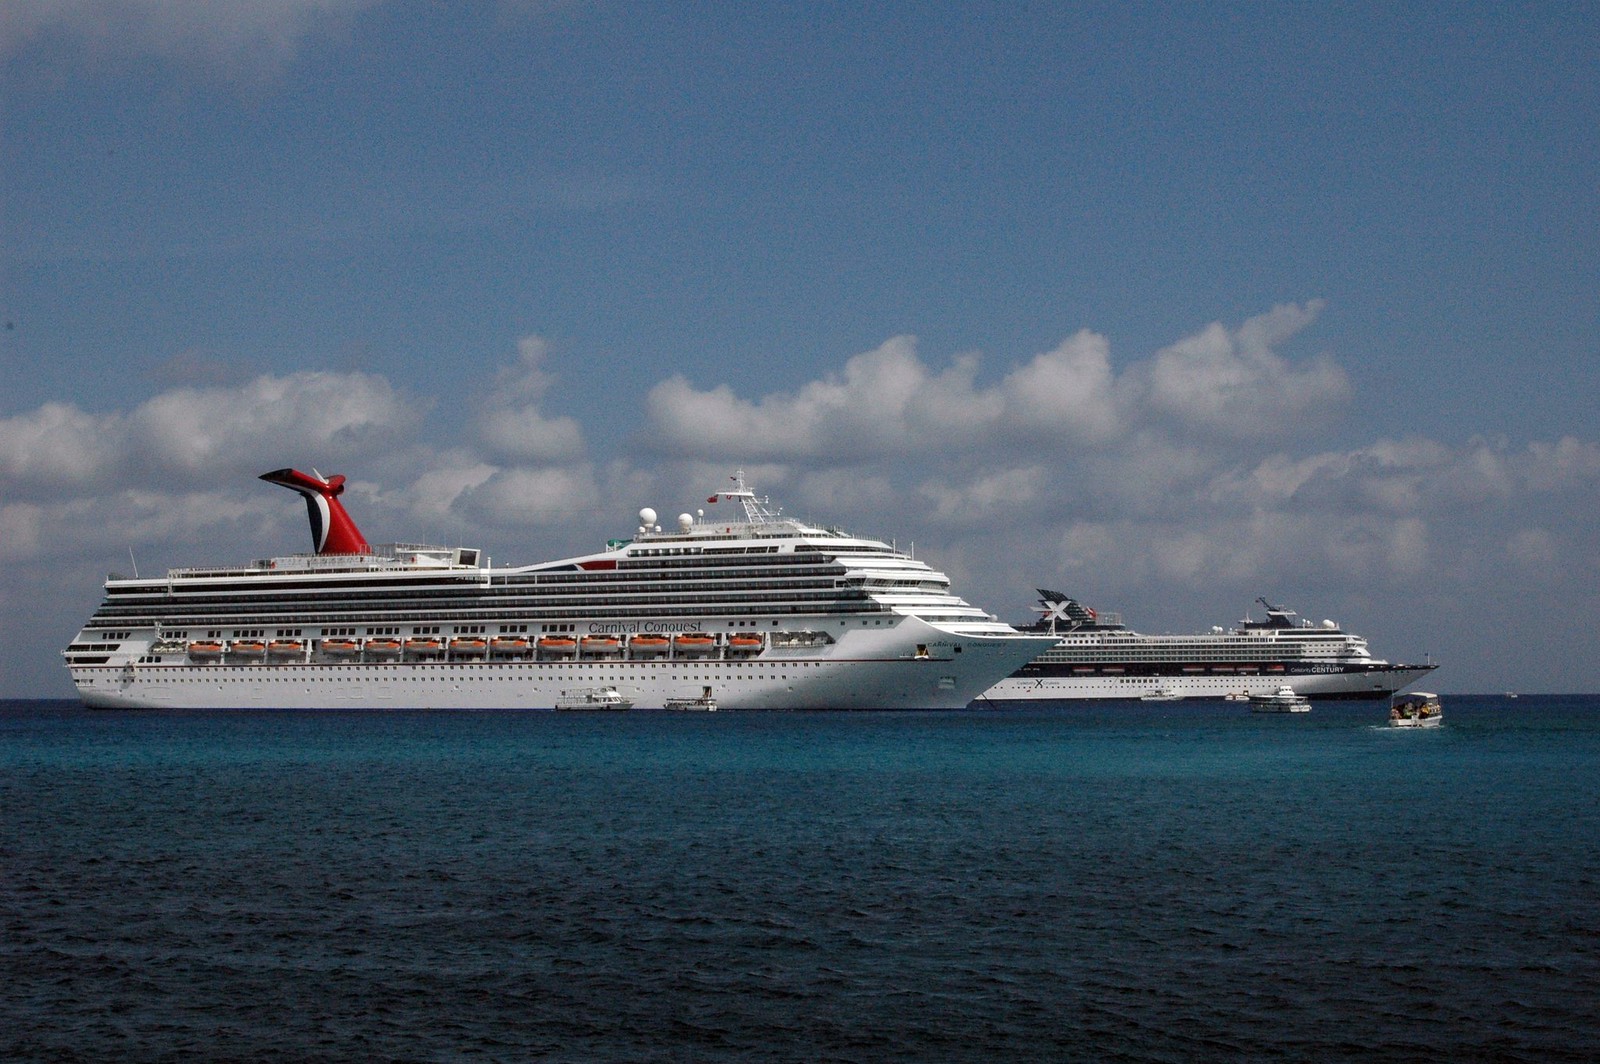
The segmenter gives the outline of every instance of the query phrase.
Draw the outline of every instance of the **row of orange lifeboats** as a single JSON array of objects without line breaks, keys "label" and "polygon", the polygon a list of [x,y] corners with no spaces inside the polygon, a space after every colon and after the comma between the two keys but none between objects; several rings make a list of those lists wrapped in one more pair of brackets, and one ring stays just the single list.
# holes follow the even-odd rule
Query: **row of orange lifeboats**
[{"label": "row of orange lifeboats", "polygon": [[208,638],[187,643],[188,656],[195,661],[220,661],[225,655],[234,660],[304,660],[313,647],[328,659],[353,659],[363,655],[369,660],[391,660],[407,657],[418,661],[448,657],[455,659],[522,658],[536,653],[540,658],[607,657],[652,657],[672,653],[677,656],[710,656],[723,649],[729,656],[752,656],[765,648],[764,637],[755,633],[729,635],[724,642],[711,634],[687,633],[674,636],[640,635],[627,638],[611,635],[568,636],[554,635],[532,639],[519,635],[438,637],[417,635],[409,638],[370,637],[363,641],[341,637],[325,637],[318,643],[298,638],[217,640]]}]

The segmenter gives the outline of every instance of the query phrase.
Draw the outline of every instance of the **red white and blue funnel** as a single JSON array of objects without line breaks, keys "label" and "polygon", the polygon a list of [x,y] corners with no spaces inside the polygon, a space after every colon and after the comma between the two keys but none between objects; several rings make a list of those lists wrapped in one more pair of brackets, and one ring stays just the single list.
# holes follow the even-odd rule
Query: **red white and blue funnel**
[{"label": "red white and blue funnel", "polygon": [[260,479],[289,488],[305,497],[316,554],[322,555],[353,554],[371,554],[371,547],[336,497],[344,491],[345,477],[339,474],[325,480],[319,475],[309,475],[289,467],[261,475]]}]

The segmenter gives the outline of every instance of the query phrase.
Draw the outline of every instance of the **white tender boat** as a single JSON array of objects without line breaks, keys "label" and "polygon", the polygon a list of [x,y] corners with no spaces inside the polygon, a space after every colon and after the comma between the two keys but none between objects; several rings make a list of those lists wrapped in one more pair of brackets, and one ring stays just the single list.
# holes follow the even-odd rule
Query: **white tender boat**
[{"label": "white tender boat", "polygon": [[614,687],[576,689],[564,691],[556,700],[554,709],[561,711],[624,711],[632,708],[633,702],[623,697]]},{"label": "white tender boat", "polygon": [[1270,694],[1251,695],[1249,700],[1252,712],[1273,713],[1302,713],[1309,712],[1311,708],[1308,698],[1298,694],[1289,686],[1282,686]]},{"label": "white tender boat", "polygon": [[1180,701],[1185,696],[1168,688],[1157,688],[1142,694],[1140,700],[1146,702],[1157,702]]},{"label": "white tender boat", "polygon": [[1426,692],[1412,692],[1392,698],[1389,722],[1392,727],[1424,728],[1442,726],[1442,705],[1437,694]]},{"label": "white tender boat", "polygon": [[708,695],[694,697],[676,697],[665,700],[664,709],[678,711],[716,711],[718,707],[714,698]]}]

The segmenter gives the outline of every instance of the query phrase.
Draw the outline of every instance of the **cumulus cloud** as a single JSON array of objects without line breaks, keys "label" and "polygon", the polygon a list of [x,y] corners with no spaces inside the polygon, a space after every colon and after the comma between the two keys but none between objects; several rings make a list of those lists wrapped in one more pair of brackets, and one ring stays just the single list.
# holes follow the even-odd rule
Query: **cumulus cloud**
[{"label": "cumulus cloud", "polygon": [[1106,447],[1147,429],[1230,440],[1258,440],[1342,410],[1350,395],[1345,372],[1324,356],[1296,365],[1272,350],[1312,323],[1321,308],[1320,300],[1300,306],[1284,305],[1230,330],[1216,323],[1117,375],[1106,337],[1085,329],[1007,373],[997,385],[978,385],[979,358],[965,354],[940,371],[920,358],[915,338],[903,335],[850,359],[842,370],[790,392],[745,399],[724,383],[702,391],[679,375],[651,391],[646,405],[653,435],[696,457],[733,453],[761,460],[816,460],[849,464],[876,457],[959,453],[977,447],[1025,444],[1043,450]]},{"label": "cumulus cloud", "polygon": [[547,525],[571,518],[575,508],[596,496],[593,479],[582,469],[535,469],[513,468],[498,471],[479,484],[462,492],[457,507],[458,512],[468,519],[493,528],[514,529],[532,525]]},{"label": "cumulus cloud", "polygon": [[1273,349],[1308,326],[1322,310],[1322,300],[1300,305],[1283,305],[1248,321],[1232,332],[1218,322],[1158,353],[1142,374],[1145,398],[1153,410],[1164,412],[1180,424],[1226,437],[1258,438],[1275,436],[1307,422],[1324,420],[1328,411],[1341,409],[1349,400],[1349,384],[1343,369],[1323,356],[1295,366],[1277,355]]},{"label": "cumulus cloud", "polygon": [[341,456],[377,448],[393,433],[404,431],[417,420],[420,411],[381,377],[358,373],[303,372],[280,377],[265,375],[233,387],[173,390],[156,396],[126,413],[91,414],[69,404],[48,403],[31,412],[0,419],[0,485],[10,497],[56,496],[99,486],[217,480],[228,473],[252,470],[267,455]]},{"label": "cumulus cloud", "polygon": [[0,56],[18,53],[32,43],[57,39],[80,47],[97,56],[153,57],[195,68],[218,80],[234,82],[258,80],[274,76],[296,55],[304,40],[313,35],[341,32],[359,12],[382,0],[10,0],[0,7]]},{"label": "cumulus cloud", "polygon": [[528,336],[519,341],[517,362],[498,373],[478,418],[477,430],[480,442],[495,457],[515,462],[558,463],[574,459],[583,453],[584,443],[581,429],[576,420],[568,416],[548,417],[542,413],[540,404],[552,383],[552,377],[542,369],[549,352],[547,342],[536,336]]}]

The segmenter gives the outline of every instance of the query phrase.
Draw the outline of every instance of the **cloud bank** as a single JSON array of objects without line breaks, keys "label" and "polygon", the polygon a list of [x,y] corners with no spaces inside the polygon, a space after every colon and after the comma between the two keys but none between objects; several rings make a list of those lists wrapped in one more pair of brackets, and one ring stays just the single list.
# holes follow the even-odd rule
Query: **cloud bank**
[{"label": "cloud bank", "polygon": [[1337,602],[1424,599],[1437,609],[1505,608],[1530,589],[1570,586],[1590,610],[1600,572],[1600,444],[1568,435],[1525,441],[1378,436],[1352,447],[1313,446],[1315,426],[1336,424],[1352,403],[1350,380],[1329,356],[1289,361],[1277,349],[1315,320],[1319,303],[1280,307],[1233,328],[1211,324],[1146,358],[1117,363],[1104,336],[1080,331],[1050,350],[990,371],[975,353],[932,365],[909,336],[894,337],[791,391],[756,395],[671,377],[647,392],[640,436],[598,464],[579,422],[562,413],[560,358],[540,337],[525,337],[489,387],[463,408],[438,410],[382,376],[362,373],[268,374],[227,387],[171,389],[123,411],[93,412],[56,401],[0,420],[0,552],[12,587],[5,609],[16,610],[17,588],[69,573],[75,598],[60,604],[62,625],[76,624],[92,605],[100,574],[132,545],[180,564],[230,563],[264,550],[304,550],[299,508],[253,481],[264,470],[291,463],[349,474],[357,521],[402,539],[443,537],[488,548],[504,563],[546,560],[628,532],[637,506],[650,503],[666,514],[704,498],[742,464],[752,484],[797,515],[918,546],[971,600],[1019,620],[1035,586],[1059,586],[1144,600],[1214,602],[1217,589],[1292,590]]}]

